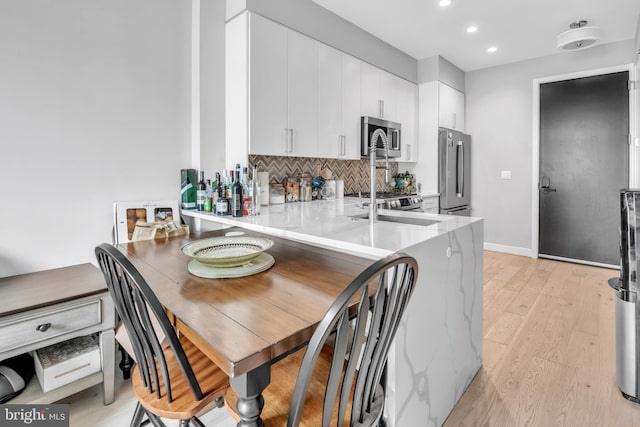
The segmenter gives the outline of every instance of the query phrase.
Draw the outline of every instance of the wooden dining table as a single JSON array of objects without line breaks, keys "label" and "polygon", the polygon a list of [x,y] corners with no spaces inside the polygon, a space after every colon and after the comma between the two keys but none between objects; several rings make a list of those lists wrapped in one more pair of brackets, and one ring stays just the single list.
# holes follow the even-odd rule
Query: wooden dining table
[{"label": "wooden dining table", "polygon": [[[271,382],[271,364],[305,345],[330,305],[344,288],[374,260],[237,228],[231,228],[186,236],[119,244],[119,248],[141,273],[162,304],[174,318],[177,329],[191,340],[229,376],[230,384],[239,396],[237,412],[240,417],[239,426],[262,426],[261,413],[264,402],[262,392]],[[188,264],[193,259],[182,253],[180,247],[195,240],[225,235],[230,232],[241,232],[248,236],[257,236],[271,239],[275,244],[266,252],[274,257],[275,263],[268,270],[245,277],[215,279],[198,277],[188,272]]]}]

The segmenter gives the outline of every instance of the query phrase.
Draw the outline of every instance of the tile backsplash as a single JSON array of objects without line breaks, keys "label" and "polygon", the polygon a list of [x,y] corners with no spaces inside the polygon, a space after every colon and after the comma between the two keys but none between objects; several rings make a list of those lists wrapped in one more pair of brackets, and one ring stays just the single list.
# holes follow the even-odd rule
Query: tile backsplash
[{"label": "tile backsplash", "polygon": [[[249,155],[249,167],[257,166],[259,171],[268,171],[270,182],[283,182],[284,177],[298,176],[304,173],[309,173],[314,177],[320,175],[321,168],[327,168],[331,170],[333,178],[338,178],[344,180],[344,190],[345,194],[361,191],[369,191],[370,173],[370,163],[368,159],[358,160],[344,160],[317,158],[256,155]],[[385,181],[385,171],[378,168],[376,178],[376,191],[391,191],[392,189]],[[389,162],[391,177],[398,173],[398,164],[395,162]],[[378,162],[380,166],[385,162]]]}]

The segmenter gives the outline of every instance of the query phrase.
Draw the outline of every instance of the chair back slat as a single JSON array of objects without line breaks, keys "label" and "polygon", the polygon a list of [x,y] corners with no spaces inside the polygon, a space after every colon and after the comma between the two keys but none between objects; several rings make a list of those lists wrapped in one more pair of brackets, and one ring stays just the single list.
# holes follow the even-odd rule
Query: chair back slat
[{"label": "chair back slat", "polygon": [[375,295],[373,299],[373,309],[369,326],[368,336],[374,337],[366,340],[366,344],[364,349],[356,383],[352,411],[352,418],[361,419],[363,412],[369,409],[367,403],[375,390],[371,390],[371,385],[369,372],[371,372],[371,365],[376,363],[376,350],[379,344],[379,338],[385,316],[385,311],[387,303],[387,272],[383,271],[378,277],[378,284]]},{"label": "chair back slat", "polygon": [[[328,338],[332,333],[336,334],[330,373],[325,388],[322,426],[328,426],[338,404],[336,420],[338,425],[342,425],[351,402],[350,425],[373,425],[381,418],[384,405],[384,393],[381,386],[381,380],[390,347],[415,285],[418,269],[416,260],[406,254],[396,253],[377,261],[368,267],[351,282],[332,304],[312,335],[301,365],[294,391],[287,426],[294,427],[299,425],[312,373],[319,355]],[[354,315],[349,308],[355,297],[360,299]]]},{"label": "chair back slat", "polygon": [[[369,309],[369,303],[368,284],[362,290],[361,296],[356,315],[354,329],[354,334],[349,354],[354,355],[360,354],[362,347],[365,343]],[[343,425],[348,405],[348,400],[350,396],[355,374],[359,361],[357,357],[350,357],[345,370],[343,385],[341,392],[337,421],[338,426]]]},{"label": "chair back slat", "polygon": [[324,427],[328,427],[330,422],[333,408],[332,404],[336,399],[339,387],[342,380],[342,373],[344,365],[344,361],[347,354],[348,342],[350,328],[348,312],[345,311],[339,319],[336,331],[332,360],[330,371],[324,398],[322,425]]},{"label": "chair back slat", "polygon": [[[157,297],[133,264],[114,246],[105,243],[96,247],[95,251],[97,260],[105,278],[106,283],[117,311],[123,322],[129,336],[143,382],[150,394],[155,391],[158,398],[162,397],[163,391],[169,403],[173,400],[170,377],[162,345],[151,321],[151,315],[153,315],[186,380],[196,400],[201,400],[203,396],[201,389],[174,329]],[[164,384],[162,389],[158,368]]]},{"label": "chair back slat", "polygon": [[139,312],[138,317],[142,323],[141,325],[143,332],[142,337],[149,352],[155,359],[156,363],[151,363],[148,359],[149,365],[148,369],[152,372],[156,388],[156,394],[159,400],[161,397],[161,390],[159,377],[157,368],[160,368],[164,382],[167,386],[165,387],[167,395],[169,401],[172,401],[172,395],[167,365],[163,350],[162,350],[159,339],[152,325],[146,302],[138,288],[131,288],[135,307]]}]

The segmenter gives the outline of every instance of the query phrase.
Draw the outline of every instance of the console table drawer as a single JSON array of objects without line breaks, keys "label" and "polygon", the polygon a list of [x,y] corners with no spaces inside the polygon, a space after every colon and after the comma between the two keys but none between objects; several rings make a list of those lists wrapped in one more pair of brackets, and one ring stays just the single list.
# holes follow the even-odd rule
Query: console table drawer
[{"label": "console table drawer", "polygon": [[102,320],[102,311],[101,300],[97,299],[80,304],[61,306],[52,306],[51,310],[35,313],[30,316],[16,316],[0,323],[0,352],[45,340],[100,324]]}]

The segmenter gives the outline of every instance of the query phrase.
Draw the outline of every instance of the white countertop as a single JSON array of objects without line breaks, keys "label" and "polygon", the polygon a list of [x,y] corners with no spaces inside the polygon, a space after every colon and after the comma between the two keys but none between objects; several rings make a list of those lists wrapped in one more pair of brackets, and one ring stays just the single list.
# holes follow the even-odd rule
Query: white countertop
[{"label": "white countertop", "polygon": [[276,205],[261,206],[259,216],[245,216],[241,217],[223,216],[190,210],[182,210],[182,215],[239,227],[263,233],[372,258],[378,258],[406,248],[480,220],[472,217],[453,216],[380,209],[379,214],[433,219],[440,222],[428,226],[382,221],[372,224],[366,219],[353,218],[350,216],[367,213],[369,209],[361,207],[358,198],[347,197],[343,199],[288,203]]}]

